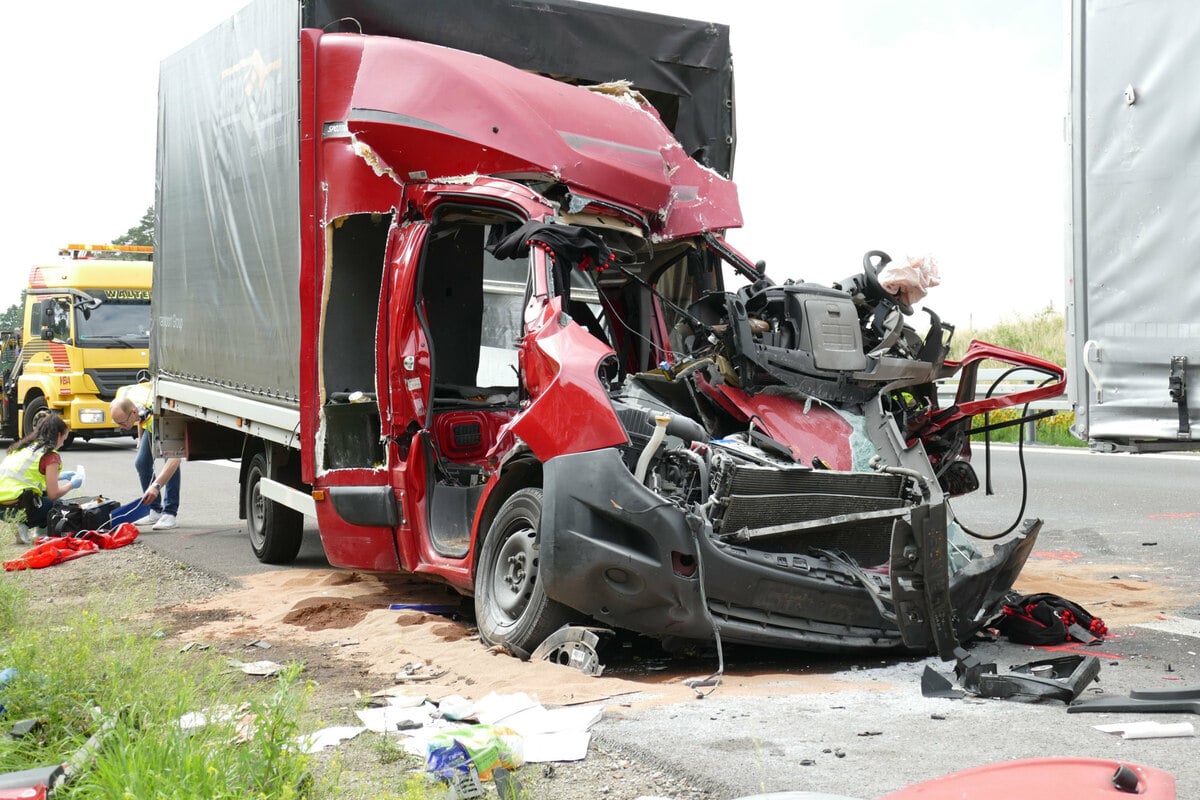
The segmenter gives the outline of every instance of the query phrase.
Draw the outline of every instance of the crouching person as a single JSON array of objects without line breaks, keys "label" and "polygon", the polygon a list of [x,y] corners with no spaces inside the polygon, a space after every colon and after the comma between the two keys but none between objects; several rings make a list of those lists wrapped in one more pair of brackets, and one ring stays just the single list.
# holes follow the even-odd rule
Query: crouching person
[{"label": "crouching person", "polygon": [[45,526],[50,509],[54,502],[82,484],[82,476],[61,472],[61,458],[58,452],[70,434],[67,423],[58,414],[46,414],[37,424],[33,432],[10,446],[0,466],[0,512],[9,511],[10,517],[16,519],[18,526],[17,537],[23,544],[30,544]]}]

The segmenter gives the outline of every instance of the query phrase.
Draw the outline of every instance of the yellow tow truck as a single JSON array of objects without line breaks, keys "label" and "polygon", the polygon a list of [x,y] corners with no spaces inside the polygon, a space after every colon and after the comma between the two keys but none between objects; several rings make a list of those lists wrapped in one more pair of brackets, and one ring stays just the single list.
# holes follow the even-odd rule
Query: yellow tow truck
[{"label": "yellow tow truck", "polygon": [[[153,247],[145,246],[69,244],[59,252],[59,262],[33,265],[23,297],[23,327],[0,335],[0,377],[3,381],[3,402],[0,411],[0,436],[13,440],[31,432],[41,416],[55,411],[68,421],[74,438],[87,439],[128,434],[112,424],[107,407],[120,387],[139,382],[148,368]],[[116,254],[135,254],[139,260],[123,260]]]}]

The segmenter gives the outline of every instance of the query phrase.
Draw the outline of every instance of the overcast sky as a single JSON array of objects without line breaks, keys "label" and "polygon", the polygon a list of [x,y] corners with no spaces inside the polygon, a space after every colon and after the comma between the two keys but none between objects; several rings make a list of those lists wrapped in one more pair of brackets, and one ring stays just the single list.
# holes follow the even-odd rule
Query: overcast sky
[{"label": "overcast sky", "polygon": [[[964,327],[1063,306],[1066,157],[1063,129],[1067,85],[1063,7],[1054,0],[859,0],[778,3],[774,0],[620,0],[610,4],[713,21],[731,25],[739,137],[735,168],[746,224],[729,239],[750,258],[767,260],[769,275],[828,283],[859,271],[863,252],[880,248],[895,257],[932,255],[940,265],[942,283],[925,302],[946,320]],[[9,113],[2,131],[8,194],[7,258],[0,276],[0,309],[17,300],[31,264],[50,259],[69,241],[107,242],[136,224],[154,199],[157,64],[242,6],[247,0],[111,0],[61,0],[38,9],[52,36],[17,30],[0,50]]]}]

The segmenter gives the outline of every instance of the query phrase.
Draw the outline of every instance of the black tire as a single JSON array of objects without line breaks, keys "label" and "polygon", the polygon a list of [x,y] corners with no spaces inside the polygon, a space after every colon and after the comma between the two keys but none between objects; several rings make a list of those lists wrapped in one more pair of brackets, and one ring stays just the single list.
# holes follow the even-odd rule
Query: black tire
[{"label": "black tire", "polygon": [[44,397],[38,396],[29,401],[25,406],[22,421],[22,437],[28,436],[32,434],[41,418],[51,413]]},{"label": "black tire", "polygon": [[269,476],[266,456],[260,453],[253,456],[248,469],[244,486],[247,527],[253,552],[260,562],[271,564],[283,564],[292,562],[296,557],[302,544],[304,517],[302,513],[266,498],[261,491],[261,479]]},{"label": "black tire", "polygon": [[540,558],[540,523],[542,508],[542,489],[526,488],[517,491],[505,501],[488,529],[476,564],[475,591],[476,621],[481,638],[486,644],[506,646],[517,655],[526,657],[551,633],[580,618],[576,612],[546,596],[539,576]]}]

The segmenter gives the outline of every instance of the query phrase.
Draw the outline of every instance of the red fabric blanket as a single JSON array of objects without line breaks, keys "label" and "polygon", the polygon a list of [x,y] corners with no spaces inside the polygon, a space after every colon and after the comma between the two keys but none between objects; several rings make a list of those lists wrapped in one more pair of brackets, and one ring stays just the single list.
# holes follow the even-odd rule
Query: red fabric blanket
[{"label": "red fabric blanket", "polygon": [[132,543],[138,537],[139,529],[132,523],[122,523],[112,531],[84,531],[72,537],[40,537],[29,550],[15,559],[3,562],[5,571],[15,571],[27,569],[36,569],[51,566],[105,549],[115,549]]}]

